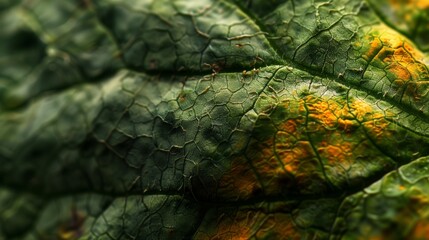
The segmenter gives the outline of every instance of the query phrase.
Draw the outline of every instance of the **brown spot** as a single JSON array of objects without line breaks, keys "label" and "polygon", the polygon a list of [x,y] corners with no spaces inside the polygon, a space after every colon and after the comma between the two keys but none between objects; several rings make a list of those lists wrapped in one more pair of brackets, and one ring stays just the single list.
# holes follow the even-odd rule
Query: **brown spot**
[{"label": "brown spot", "polygon": [[186,98],[186,93],[183,93],[183,92],[179,94],[178,99],[180,103],[181,103],[185,102]]},{"label": "brown spot", "polygon": [[214,63],[209,64],[207,63],[203,63],[203,67],[206,68],[211,69],[211,70],[213,74],[217,74],[224,69],[224,68],[226,64],[227,63],[223,61],[219,61]]},{"label": "brown spot", "polygon": [[149,68],[147,69],[152,70],[157,70],[159,66],[159,61],[156,59],[151,59],[149,62]]},{"label": "brown spot", "polygon": [[57,236],[58,236],[58,239],[63,240],[71,240],[78,239],[83,233],[81,228],[84,222],[85,218],[83,213],[77,210],[76,206],[74,204],[71,209],[71,215],[69,219],[65,222],[60,225]]}]

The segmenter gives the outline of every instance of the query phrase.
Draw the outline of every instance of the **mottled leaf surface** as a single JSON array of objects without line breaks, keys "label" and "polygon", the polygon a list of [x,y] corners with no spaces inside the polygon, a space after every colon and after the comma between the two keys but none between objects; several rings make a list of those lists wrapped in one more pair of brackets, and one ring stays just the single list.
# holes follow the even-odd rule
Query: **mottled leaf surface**
[{"label": "mottled leaf surface", "polygon": [[324,239],[425,239],[429,237],[429,57],[429,1],[382,0],[295,1],[291,0],[206,0],[196,1],[174,0],[79,0],[67,1],[45,0],[23,0],[19,1],[0,1],[0,223],[0,239]]}]

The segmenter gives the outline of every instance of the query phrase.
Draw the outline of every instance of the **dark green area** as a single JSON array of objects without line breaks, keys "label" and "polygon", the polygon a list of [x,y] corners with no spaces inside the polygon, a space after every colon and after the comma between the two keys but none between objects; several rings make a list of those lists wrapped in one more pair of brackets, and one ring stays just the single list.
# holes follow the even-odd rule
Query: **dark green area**
[{"label": "dark green area", "polygon": [[[274,239],[289,238],[314,239],[421,238],[428,228],[429,121],[426,40],[428,9],[414,11],[412,25],[394,27],[401,15],[388,4],[354,0],[325,1],[185,0],[75,0],[71,1],[41,0],[0,1],[0,182],[0,239],[235,239]],[[392,39],[383,39],[386,31]],[[401,38],[402,46],[394,45]]]}]

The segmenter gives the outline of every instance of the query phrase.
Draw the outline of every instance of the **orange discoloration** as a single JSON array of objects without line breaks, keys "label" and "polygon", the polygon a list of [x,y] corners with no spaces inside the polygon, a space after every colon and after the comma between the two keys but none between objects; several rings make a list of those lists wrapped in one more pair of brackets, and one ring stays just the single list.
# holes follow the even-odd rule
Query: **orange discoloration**
[{"label": "orange discoloration", "polygon": [[68,240],[77,239],[83,234],[83,230],[81,228],[85,220],[85,217],[83,213],[79,211],[75,205],[72,205],[71,210],[71,215],[67,222],[64,222],[60,227],[57,234],[57,238],[63,240]]},{"label": "orange discoloration", "polygon": [[422,220],[418,222],[416,224],[408,237],[410,239],[429,239],[429,222],[426,220]]},{"label": "orange discoloration", "polygon": [[373,110],[375,109],[367,103],[365,101],[356,99],[357,100],[352,101],[348,103],[349,110],[348,110],[357,120],[361,122],[366,120],[368,118],[374,118],[375,114],[381,115],[377,112]]},{"label": "orange discoloration", "polygon": [[339,144],[335,145],[328,145],[324,147],[319,147],[318,149],[319,155],[326,159],[328,164],[332,165],[339,164],[343,165],[348,165],[352,164],[351,160],[353,160],[353,144],[349,142],[340,142]]},{"label": "orange discoloration", "polygon": [[424,9],[429,8],[429,0],[390,0],[390,3],[392,7],[393,7],[399,11],[404,11],[404,8],[413,8]]},{"label": "orange discoloration", "polygon": [[417,6],[419,8],[425,8],[423,9],[429,8],[429,1],[427,0],[417,0],[419,1],[414,1],[414,2]]},{"label": "orange discoloration", "polygon": [[[211,237],[205,238],[211,240],[215,239],[217,240],[230,239],[235,239],[239,240],[243,239],[250,239],[257,229],[252,229],[257,227],[257,223],[262,219],[260,219],[264,214],[259,212],[251,211],[240,211],[236,213],[224,213],[220,214],[217,220],[217,226],[216,230]],[[204,238],[198,236],[198,239],[204,239]]]},{"label": "orange discoloration", "polygon": [[325,149],[325,151],[329,157],[328,161],[329,160],[343,158],[344,158],[344,153],[341,149],[340,147],[334,145],[330,145],[323,149]]},{"label": "orange discoloration", "polygon": [[280,213],[265,213],[265,211],[251,210],[240,210],[234,213],[229,211],[220,212],[217,221],[215,232],[205,233],[199,233],[196,235],[196,239],[225,240],[236,240],[257,238],[258,239],[283,239],[286,235],[288,239],[301,239],[301,235],[298,228],[294,225],[292,217],[288,214]]},{"label": "orange discoloration", "polygon": [[336,128],[340,130],[349,131],[359,126],[359,122],[364,121],[366,117],[372,113],[374,109],[363,101],[359,100],[355,100],[349,103],[348,104],[345,100],[331,99],[326,100],[309,98],[304,100],[309,112],[308,116],[313,119],[319,122],[323,123],[323,128]]},{"label": "orange discoloration", "polygon": [[407,96],[411,97],[416,101],[421,100],[421,91],[420,86],[428,83],[426,79],[429,75],[429,71],[425,63],[424,54],[415,47],[406,39],[401,35],[396,32],[385,27],[380,26],[374,28],[370,35],[366,40],[369,41],[369,48],[363,56],[372,65],[385,70],[393,76],[387,76],[395,88],[404,89]]},{"label": "orange discoloration", "polygon": [[279,166],[286,166],[281,168],[282,170],[277,170],[276,173],[282,172],[283,169],[284,169],[290,173],[297,173],[299,166],[302,161],[309,160],[315,157],[311,146],[308,141],[300,141],[288,147],[283,148],[277,147],[277,155],[279,159],[276,160],[282,164]]},{"label": "orange discoloration", "polygon": [[295,171],[295,169],[293,165],[289,165],[289,164],[285,166],[286,171],[291,172]]},{"label": "orange discoloration", "polygon": [[378,53],[383,46],[382,42],[377,38],[368,39],[368,37],[365,39],[371,41],[369,50],[368,51],[368,52],[363,55],[363,58],[367,61],[371,61],[374,56]]},{"label": "orange discoloration", "polygon": [[264,135],[262,139],[253,139],[246,151],[245,157],[236,159],[230,171],[220,181],[223,193],[245,199],[249,198],[256,193],[268,195],[275,195],[283,193],[289,189],[298,189],[303,191],[312,184],[320,186],[320,179],[324,178],[321,171],[327,164],[331,168],[349,169],[365,155],[362,151],[372,151],[368,147],[373,145],[361,143],[368,141],[368,134],[374,137],[375,141],[381,140],[389,133],[387,129],[390,123],[385,119],[386,113],[376,109],[361,99],[346,99],[342,97],[316,97],[311,94],[294,101],[287,100],[287,108],[281,105],[279,111],[287,111],[287,118],[270,124],[275,129],[272,137]]},{"label": "orange discoloration", "polygon": [[297,124],[296,119],[289,119],[283,124],[282,125],[281,129],[284,131],[288,133],[293,133],[297,131]]},{"label": "orange discoloration", "polygon": [[364,126],[367,130],[369,134],[373,136],[376,140],[381,140],[386,137],[390,136],[391,133],[388,131],[386,131],[386,129],[390,123],[384,119],[380,118],[376,118],[376,115],[373,120],[363,123]]},{"label": "orange discoloration", "polygon": [[421,21],[423,14],[429,7],[429,0],[390,0],[388,5],[394,8],[392,12],[396,21],[400,26],[400,28],[404,29],[410,34],[414,34],[414,32],[419,25],[421,25]]},{"label": "orange discoloration", "polygon": [[232,198],[245,199],[253,194],[255,190],[261,188],[254,173],[245,159],[246,158],[240,158],[233,161],[231,168],[229,172],[223,176],[219,182],[219,191],[224,198]]},{"label": "orange discoloration", "polygon": [[410,71],[405,67],[399,64],[395,63],[394,63],[387,67],[387,71],[388,70],[396,75],[398,78],[396,81],[406,82],[403,80],[411,79],[412,77],[412,75]]}]

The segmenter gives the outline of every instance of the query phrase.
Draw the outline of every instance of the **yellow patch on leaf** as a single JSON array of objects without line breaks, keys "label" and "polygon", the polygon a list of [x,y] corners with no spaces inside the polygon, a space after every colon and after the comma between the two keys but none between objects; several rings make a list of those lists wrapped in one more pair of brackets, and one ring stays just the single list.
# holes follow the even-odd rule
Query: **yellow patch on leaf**
[{"label": "yellow patch on leaf", "polygon": [[383,139],[390,133],[387,129],[390,123],[385,119],[386,113],[376,109],[361,99],[353,99],[347,100],[342,97],[317,97],[309,95],[294,101],[284,100],[288,104],[278,106],[278,111],[286,111],[288,117],[268,125],[275,126],[274,135],[265,137],[261,140],[257,138],[252,141],[246,151],[245,157],[239,157],[233,161],[231,170],[220,180],[220,195],[231,197],[235,196],[241,199],[247,199],[256,194],[274,195],[283,194],[289,190],[294,191],[304,191],[307,187],[313,189],[318,188],[310,184],[318,185],[322,181],[330,181],[324,178],[323,169],[328,165],[332,168],[350,169],[357,162],[370,151],[379,152],[371,148],[375,148],[372,143],[368,143],[368,135],[372,136],[376,142]]},{"label": "yellow patch on leaf", "polygon": [[350,160],[353,156],[352,148],[352,144],[349,142],[342,142],[342,143],[335,145],[331,145],[323,146],[318,148],[319,155],[325,158],[326,159],[328,164],[333,165],[340,163],[342,165]]},{"label": "yellow patch on leaf", "polygon": [[352,130],[350,129],[359,125],[357,121],[362,121],[362,117],[367,113],[362,111],[368,111],[367,106],[363,109],[364,106],[360,106],[355,104],[356,112],[349,108],[347,104],[344,100],[340,100],[328,99],[327,100],[311,97],[313,96],[309,96],[303,100],[302,104],[307,106],[308,116],[311,120],[315,120],[317,122],[322,123],[321,127],[329,129],[336,128],[347,131]]},{"label": "yellow patch on leaf", "polygon": [[420,100],[422,92],[421,86],[428,84],[429,71],[425,63],[425,59],[423,53],[410,43],[406,38],[394,31],[385,27],[380,26],[374,28],[367,38],[366,40],[369,41],[369,48],[363,56],[371,64],[392,74],[394,78],[388,76],[394,87],[404,89],[406,94],[411,97],[416,101]]},{"label": "yellow patch on leaf", "polygon": [[403,11],[405,7],[406,8],[417,8],[424,9],[429,8],[429,0],[390,0],[390,3],[392,7],[393,7],[399,11]]}]

